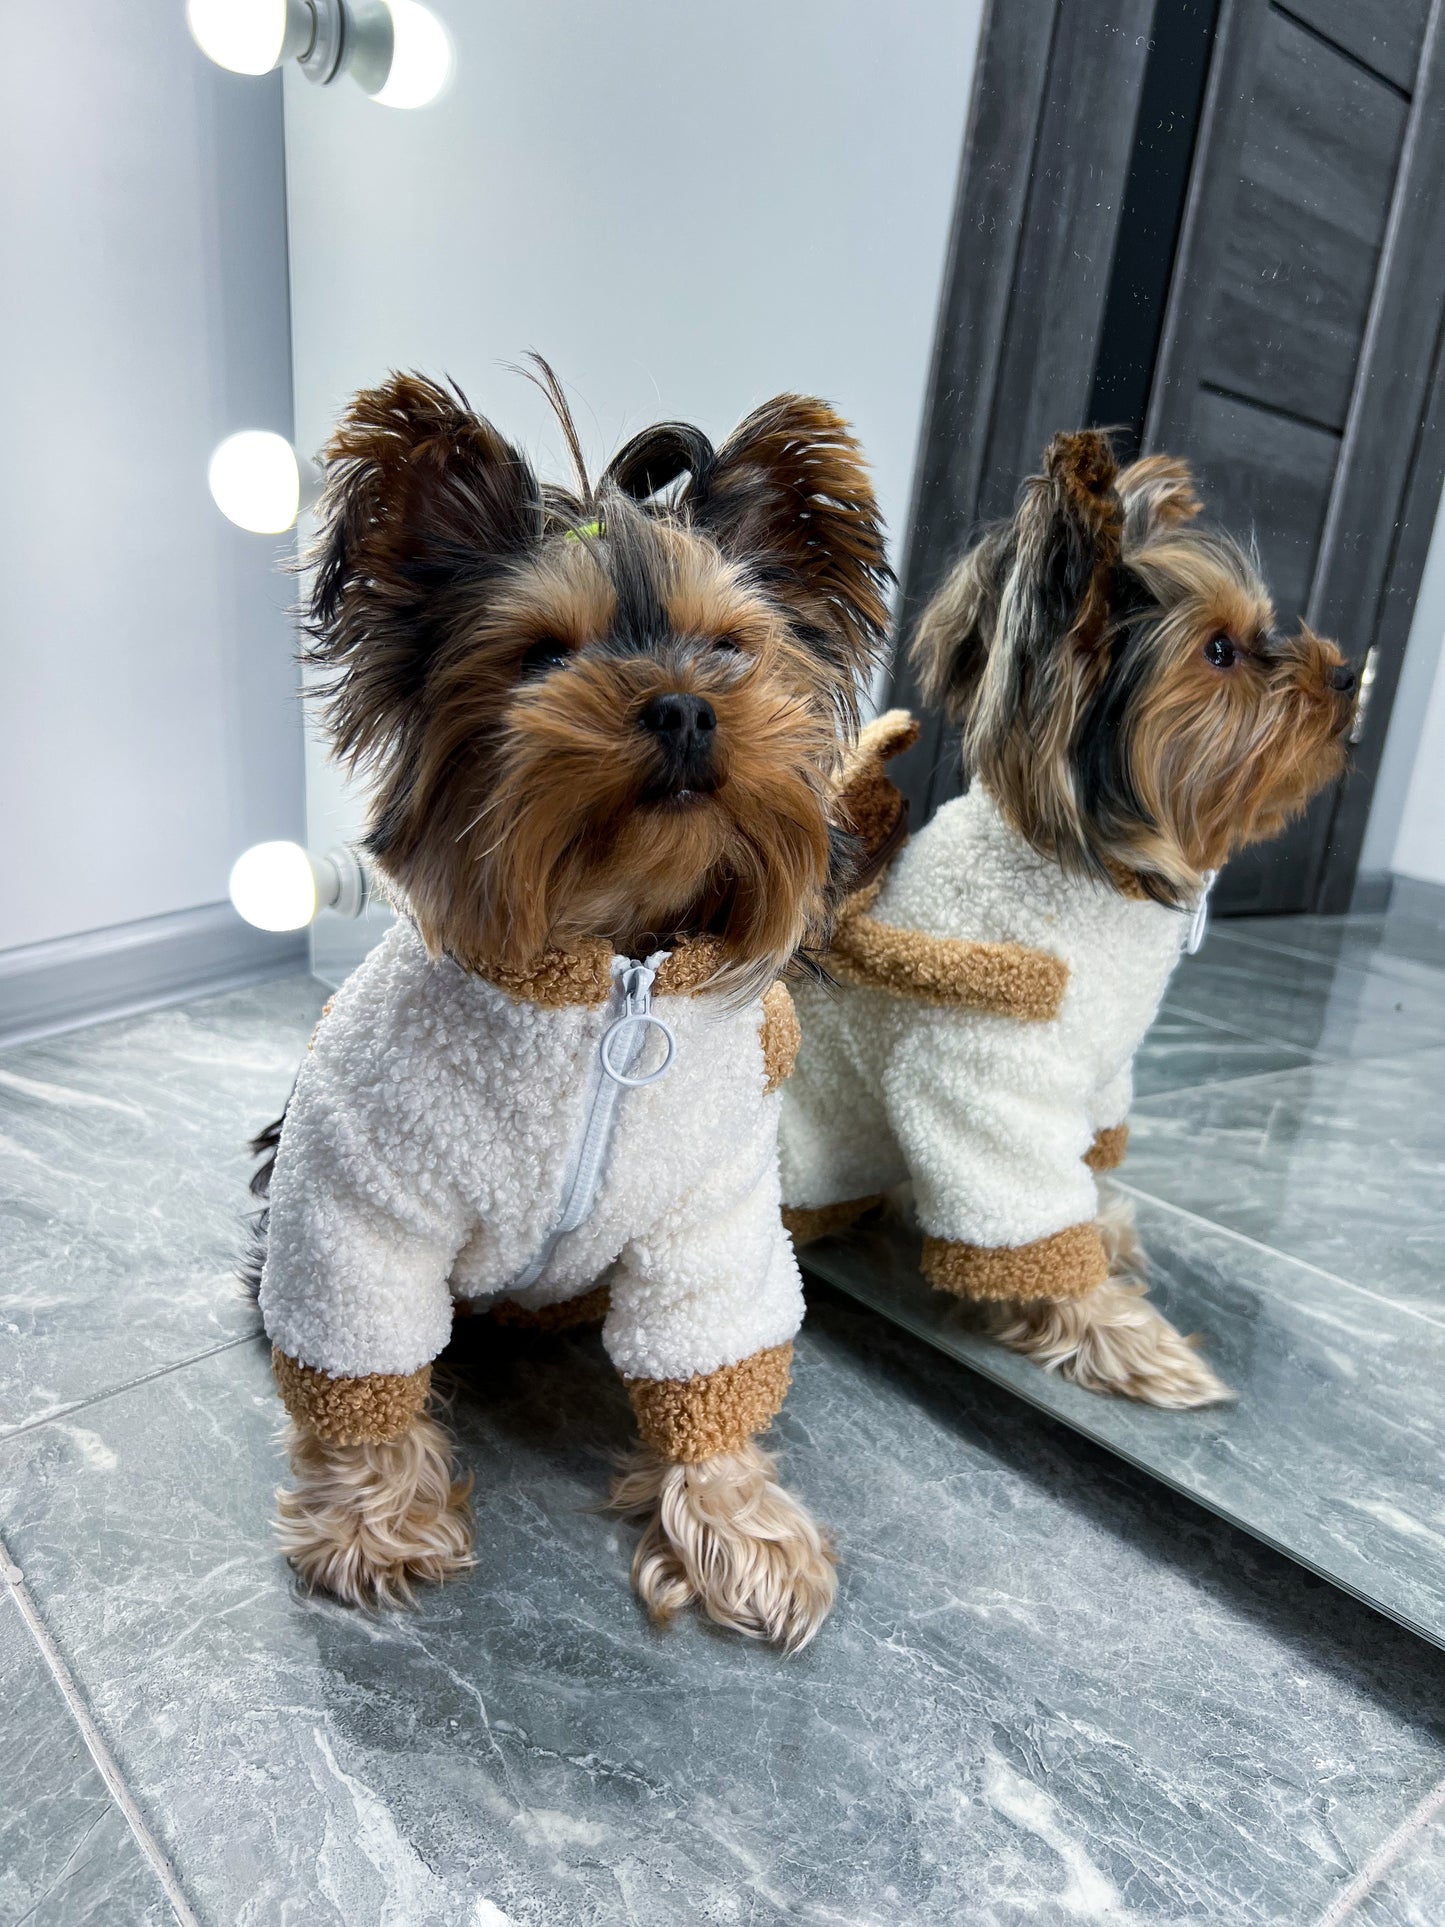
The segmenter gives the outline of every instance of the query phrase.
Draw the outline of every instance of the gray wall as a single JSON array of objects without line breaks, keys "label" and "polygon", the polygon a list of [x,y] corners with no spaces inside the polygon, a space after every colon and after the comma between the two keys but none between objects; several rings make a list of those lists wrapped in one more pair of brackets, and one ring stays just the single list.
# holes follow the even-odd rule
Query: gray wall
[{"label": "gray wall", "polygon": [[1445,885],[1445,502],[1442,498],[1418,597],[1360,864],[1363,873],[1390,871]]},{"label": "gray wall", "polygon": [[[451,94],[423,112],[391,113],[345,84],[322,93],[287,74],[287,138],[297,415],[302,446],[318,447],[348,393],[402,364],[450,374],[558,474],[558,440],[541,398],[502,366],[534,346],[552,359],[569,387],[594,460],[649,420],[677,414],[719,437],[752,405],[786,387],[828,395],[859,428],[896,542],[904,528],[982,0],[921,0],[905,9],[859,0],[739,0],[723,9],[641,0],[619,7],[578,0],[509,6],[495,0],[435,0],[455,35],[459,66]],[[359,807],[312,750],[307,789],[313,840],[322,843],[353,828]],[[322,921],[315,956],[326,975],[345,970],[363,937]]]},{"label": "gray wall", "polygon": [[240,425],[291,429],[281,82],[227,76],[192,47],[179,0],[74,0],[6,9],[6,102],[0,121],[0,223],[5,291],[0,307],[0,356],[6,372],[6,447],[0,482],[5,700],[0,705],[0,812],[9,828],[0,905],[0,949],[190,909],[224,899],[229,862],[250,841],[302,833],[303,774],[285,583],[273,568],[281,543],[235,531],[212,506],[204,473],[214,442]]}]

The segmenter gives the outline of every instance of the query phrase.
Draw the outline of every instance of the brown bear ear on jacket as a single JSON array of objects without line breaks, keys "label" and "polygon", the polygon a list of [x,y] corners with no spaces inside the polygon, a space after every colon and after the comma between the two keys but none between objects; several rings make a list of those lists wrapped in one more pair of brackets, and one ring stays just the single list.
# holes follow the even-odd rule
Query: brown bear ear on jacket
[{"label": "brown bear ear on jacket", "polygon": [[785,607],[797,639],[812,655],[844,708],[854,710],[856,688],[879,658],[889,616],[885,596],[893,577],[886,560],[883,523],[859,446],[843,418],[822,400],[785,393],[757,408],[717,450],[700,430],[682,423],[662,423],[635,438],[614,459],[604,481],[643,501],[687,478],[668,506],[717,543],[724,555],[746,565],[753,580]]},{"label": "brown bear ear on jacket", "polygon": [[319,509],[320,533],[306,561],[314,568],[308,611],[309,657],[338,671],[325,694],[336,751],[345,760],[373,761],[393,742],[426,674],[428,662],[464,604],[475,598],[518,557],[540,545],[544,523],[543,498],[535,474],[523,455],[469,407],[462,392],[415,374],[393,373],[385,383],[356,395],[324,452],[327,480]]}]

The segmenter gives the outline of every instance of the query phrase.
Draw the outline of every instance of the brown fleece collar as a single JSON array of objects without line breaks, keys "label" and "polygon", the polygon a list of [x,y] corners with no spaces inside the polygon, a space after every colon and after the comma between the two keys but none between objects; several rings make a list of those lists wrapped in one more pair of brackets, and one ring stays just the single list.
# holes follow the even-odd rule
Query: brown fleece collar
[{"label": "brown fleece collar", "polygon": [[[552,1009],[574,1006],[600,1006],[608,1001],[612,988],[611,962],[615,952],[603,939],[588,940],[570,949],[548,949],[524,969],[497,964],[475,964],[472,972],[516,999]],[[681,938],[660,966],[653,987],[654,995],[694,995],[706,988],[723,964],[722,947],[715,938]]]}]

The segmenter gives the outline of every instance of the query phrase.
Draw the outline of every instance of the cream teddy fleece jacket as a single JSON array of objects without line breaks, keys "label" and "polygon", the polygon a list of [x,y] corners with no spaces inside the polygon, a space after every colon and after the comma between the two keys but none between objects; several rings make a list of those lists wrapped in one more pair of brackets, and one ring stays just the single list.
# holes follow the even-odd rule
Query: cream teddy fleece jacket
[{"label": "cream teddy fleece jacket", "polygon": [[[319,1028],[287,1112],[271,1183],[269,1237],[259,1302],[292,1415],[336,1440],[396,1435],[425,1400],[428,1367],[447,1341],[457,1300],[479,1309],[507,1300],[537,1310],[580,1298],[606,1276],[610,1301],[602,1338],[655,1445],[677,1459],[737,1445],[771,1418],[786,1388],[789,1344],[802,1318],[797,1266],[780,1223],[776,1139],[792,1007],[781,985],[742,1009],[701,988],[711,969],[710,945],[683,946],[660,964],[651,1006],[676,1037],[674,1061],[656,1083],[622,1090],[594,1204],[586,1219],[548,1250],[597,1084],[598,1042],[620,1008],[616,973],[605,947],[549,957],[531,978],[500,984],[428,956],[414,928],[399,921],[337,994]],[[661,1055],[657,1036],[633,1070],[643,1075]]]},{"label": "cream teddy fleece jacket", "polygon": [[944,806],[899,854],[876,896],[841,921],[830,966],[843,981],[836,993],[799,990],[802,1050],[785,1102],[782,1138],[783,1193],[795,1228],[824,1229],[830,1208],[876,1196],[910,1178],[925,1239],[925,1269],[937,1284],[966,1296],[1061,1297],[1088,1290],[1108,1273],[1094,1224],[1098,1205],[1094,1173],[1122,1157],[1134,1054],[1157,1009],[1189,928],[1189,915],[1066,875],[1007,825],[987,792],[976,783],[969,794]]}]

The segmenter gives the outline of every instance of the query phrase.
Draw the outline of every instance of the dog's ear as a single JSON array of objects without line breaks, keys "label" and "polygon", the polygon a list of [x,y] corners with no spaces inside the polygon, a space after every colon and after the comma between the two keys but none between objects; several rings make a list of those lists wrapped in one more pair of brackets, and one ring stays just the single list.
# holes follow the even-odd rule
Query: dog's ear
[{"label": "dog's ear", "polygon": [[1202,510],[1192,471],[1183,459],[1161,454],[1143,458],[1127,466],[1117,477],[1116,488],[1124,509],[1123,545],[1127,550],[1142,547],[1151,539],[1197,517]]},{"label": "dog's ear", "polygon": [[1027,479],[1013,525],[1013,553],[1000,604],[1000,643],[1021,660],[1050,658],[1061,646],[1087,651],[1097,643],[1107,622],[1109,595],[1122,544],[1123,508],[1115,485],[1119,471],[1106,433],[1088,430],[1055,436],[1045,453],[1043,474]]},{"label": "dog's ear", "polygon": [[1057,436],[1046,451],[1043,472],[1026,482],[1000,557],[1003,576],[987,651],[963,715],[964,762],[987,784],[1010,819],[1040,848],[1083,870],[1091,866],[1089,837],[1080,812],[1075,765],[1078,732],[1093,697],[1108,675],[1112,608],[1128,573],[1120,568],[1123,510],[1115,485],[1118,472],[1108,437],[1098,431]]},{"label": "dog's ear", "polygon": [[923,611],[910,645],[910,654],[925,702],[942,708],[950,721],[960,722],[967,713],[978,689],[993,639],[1003,587],[1012,558],[1012,527],[1001,525],[990,530],[955,565]]},{"label": "dog's ear", "polygon": [[637,436],[614,460],[605,479],[639,500],[655,495],[687,475],[674,505],[731,559],[745,563],[754,579],[787,607],[801,641],[814,652],[845,706],[852,707],[852,690],[878,659],[888,619],[885,591],[893,579],[886,560],[883,525],[869,476],[856,441],[842,418],[822,400],[784,394],[761,406],[716,450],[700,430],[681,423],[664,423]]},{"label": "dog's ear", "polygon": [[320,534],[307,560],[314,568],[308,611],[312,658],[339,670],[330,687],[328,714],[338,754],[350,760],[374,758],[392,741],[461,600],[477,592],[542,540],[543,510],[540,487],[528,462],[491,424],[471,411],[462,393],[415,374],[393,374],[383,385],[357,394],[325,450],[326,484],[319,510]]}]

